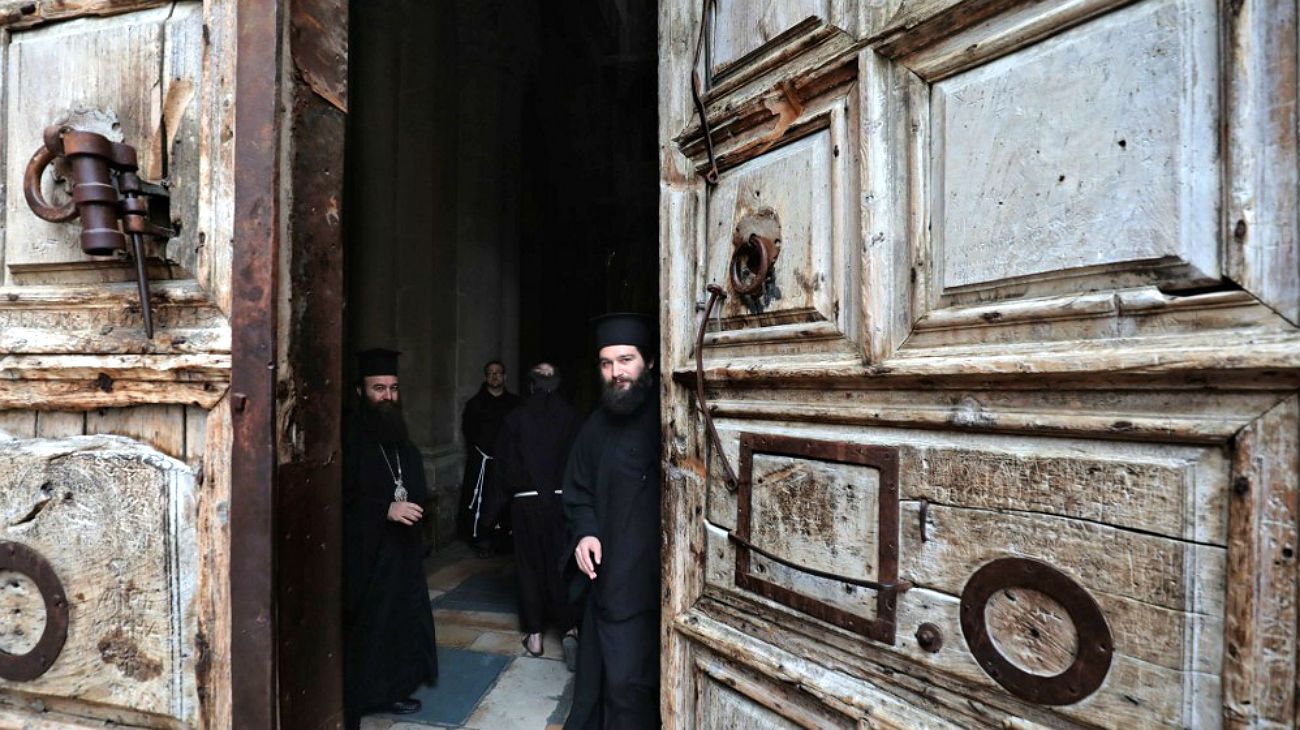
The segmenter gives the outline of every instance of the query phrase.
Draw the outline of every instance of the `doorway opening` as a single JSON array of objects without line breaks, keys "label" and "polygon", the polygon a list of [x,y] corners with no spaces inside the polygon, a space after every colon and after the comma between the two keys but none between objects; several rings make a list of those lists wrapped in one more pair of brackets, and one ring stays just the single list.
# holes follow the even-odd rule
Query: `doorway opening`
[{"label": "doorway opening", "polygon": [[[542,658],[525,654],[515,615],[513,556],[507,551],[483,558],[456,536],[467,452],[460,419],[467,400],[479,390],[488,361],[504,362],[508,391],[521,393],[527,371],[535,362],[552,362],[564,377],[561,392],[585,416],[600,393],[588,320],[608,311],[659,311],[656,74],[656,5],[618,0],[454,0],[358,0],[351,3],[350,78],[345,201],[346,278],[345,345],[348,383],[356,381],[354,352],[377,346],[400,350],[401,407],[411,439],[419,450],[430,495],[422,525],[432,609],[439,643],[439,688],[428,692],[422,712],[400,720],[455,727],[543,727],[563,721],[568,680],[554,633],[546,638]],[[387,727],[396,717],[371,716],[362,727]]]}]

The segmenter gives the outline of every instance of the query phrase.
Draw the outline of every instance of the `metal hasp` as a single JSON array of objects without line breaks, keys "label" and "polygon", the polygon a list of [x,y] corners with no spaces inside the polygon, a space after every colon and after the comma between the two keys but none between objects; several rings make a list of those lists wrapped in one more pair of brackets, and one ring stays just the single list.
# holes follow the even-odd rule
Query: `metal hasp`
[{"label": "metal hasp", "polygon": [[[80,240],[84,253],[95,256],[111,256],[125,250],[126,236],[130,237],[146,337],[153,338],[153,327],[148,280],[145,262],[144,237],[152,237],[164,242],[177,235],[170,217],[170,197],[165,183],[147,182],[138,176],[137,152],[133,146],[114,142],[99,134],[53,124],[45,129],[43,145],[32,155],[24,174],[24,195],[31,210],[40,218],[55,223],[68,222],[79,216],[83,227]],[[47,202],[41,190],[41,181],[45,169],[59,157],[66,159],[72,184],[72,200],[56,207]]]},{"label": "metal hasp", "polygon": [[15,655],[0,650],[0,678],[11,681],[22,682],[34,680],[48,671],[60,654],[67,637],[69,618],[69,607],[62,584],[48,561],[31,547],[17,542],[3,541],[0,545],[0,571],[12,571],[29,577],[36,585],[43,599],[46,616],[45,628],[35,646],[25,654]]},{"label": "metal hasp", "polygon": [[[980,666],[989,676],[1014,695],[1037,704],[1057,706],[1077,703],[1095,692],[1103,683],[1112,661],[1113,639],[1104,615],[1094,598],[1074,580],[1049,564],[1024,558],[1001,558],[984,565],[972,575],[962,592],[960,614],[962,631],[972,654]],[[1065,609],[1074,625],[1078,639],[1076,654],[1070,666],[1057,675],[1045,676],[1024,671],[1002,653],[989,633],[985,615],[988,602],[997,592],[1011,588],[1035,590],[1054,600]]]},{"label": "metal hasp", "polygon": [[[739,589],[750,591],[826,622],[889,645],[895,644],[898,595],[914,587],[910,580],[899,580],[899,469],[897,448],[815,440],[768,434],[744,433],[740,439],[740,478],[737,496],[737,525],[728,538],[736,545],[735,583]],[[838,575],[805,567],[757,547],[751,543],[753,457],[755,453],[776,455],[867,466],[879,471],[877,542],[877,581]],[[877,591],[875,619],[869,619],[761,578],[751,572],[752,552],[788,567],[811,575]]]}]

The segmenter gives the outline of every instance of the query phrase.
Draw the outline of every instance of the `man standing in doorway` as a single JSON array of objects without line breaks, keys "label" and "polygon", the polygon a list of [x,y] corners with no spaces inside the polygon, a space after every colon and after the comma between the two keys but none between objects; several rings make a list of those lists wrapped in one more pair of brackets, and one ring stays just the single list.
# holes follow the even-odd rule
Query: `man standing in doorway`
[{"label": "man standing in doorway", "polygon": [[658,728],[660,547],[660,414],[652,334],[648,318],[632,314],[610,314],[596,320],[596,339],[603,386],[600,407],[587,419],[572,449],[564,480],[563,498],[572,556],[580,573],[575,580],[589,585],[591,590],[582,624],[574,702],[564,730],[634,730]]},{"label": "man standing in doorway", "polygon": [[411,697],[420,685],[436,683],[438,669],[433,619],[422,562],[424,549],[419,525],[428,496],[420,452],[409,439],[402,414],[397,373],[398,352],[374,348],[359,354],[358,410],[349,421],[343,449],[344,550],[345,702],[347,727],[358,728],[361,715],[373,712],[405,714],[419,711],[421,702]]},{"label": "man standing in doorway", "polygon": [[484,381],[476,395],[467,402],[462,414],[462,431],[466,447],[466,461],[462,484],[457,524],[460,538],[475,547],[481,556],[491,555],[494,524],[481,524],[485,495],[491,494],[496,470],[494,462],[496,444],[505,416],[521,403],[520,397],[508,391],[505,385],[506,368],[502,362],[493,359],[484,366]]}]

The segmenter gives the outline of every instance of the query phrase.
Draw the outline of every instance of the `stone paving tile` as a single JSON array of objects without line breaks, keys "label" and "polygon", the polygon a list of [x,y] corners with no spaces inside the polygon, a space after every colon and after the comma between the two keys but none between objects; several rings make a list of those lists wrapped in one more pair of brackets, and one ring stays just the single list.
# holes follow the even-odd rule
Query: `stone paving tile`
[{"label": "stone paving tile", "polygon": [[468,728],[506,728],[522,730],[546,730],[572,676],[560,661],[528,657],[518,658],[506,669],[466,723]]},{"label": "stone paving tile", "polygon": [[[485,630],[478,627],[439,623],[438,628],[438,644],[449,645],[479,651],[516,656],[527,656],[522,643],[523,635],[520,631]],[[563,660],[562,634],[549,630],[543,636],[543,658]]]},{"label": "stone paving tile", "polygon": [[465,649],[469,648],[483,633],[483,629],[455,624],[449,624],[437,623],[435,626],[438,645]]},{"label": "stone paving tile", "polygon": [[471,650],[516,656],[524,655],[524,650],[521,640],[523,635],[517,632],[487,631],[480,634],[470,647]]},{"label": "stone paving tile", "polygon": [[468,611],[449,609],[434,610],[434,619],[437,626],[449,625],[468,626],[476,627],[482,630],[516,631],[518,626],[518,620],[514,613],[506,613],[475,611]]},{"label": "stone paving tile", "polygon": [[[559,722],[566,709],[573,675],[563,666],[561,634],[548,630],[543,639],[544,655],[540,659],[527,656],[522,646],[517,617],[512,613],[448,609],[434,610],[438,645],[517,657],[499,678],[460,730],[560,730]],[[426,561],[430,601],[449,592],[471,576],[484,572],[500,570],[511,562],[511,557],[478,558],[463,544],[455,544],[441,550]],[[427,730],[446,726],[378,717],[367,717],[362,720],[361,730]]]}]

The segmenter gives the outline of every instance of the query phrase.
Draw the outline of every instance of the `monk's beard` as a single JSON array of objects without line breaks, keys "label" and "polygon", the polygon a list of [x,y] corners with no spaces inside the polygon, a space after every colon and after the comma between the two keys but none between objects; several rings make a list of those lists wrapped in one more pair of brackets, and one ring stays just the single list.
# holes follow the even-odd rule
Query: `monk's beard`
[{"label": "monk's beard", "polygon": [[379,442],[387,444],[396,444],[408,441],[408,433],[399,401],[390,401],[373,402],[363,396],[359,414],[361,426],[369,434]]},{"label": "monk's beard", "polygon": [[604,408],[616,415],[628,415],[638,411],[652,394],[654,387],[654,374],[652,368],[646,367],[630,387],[621,390],[613,380],[603,382],[601,401]]}]

